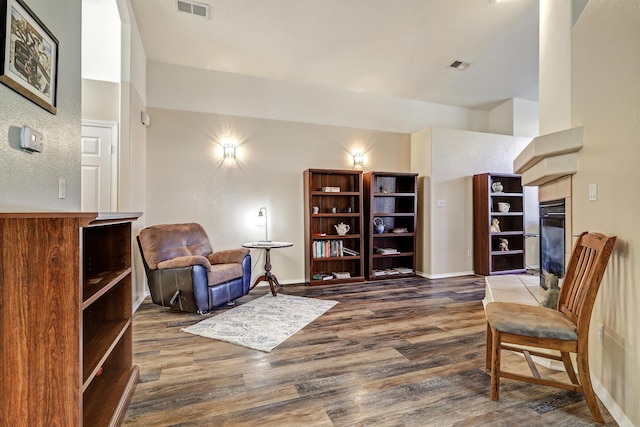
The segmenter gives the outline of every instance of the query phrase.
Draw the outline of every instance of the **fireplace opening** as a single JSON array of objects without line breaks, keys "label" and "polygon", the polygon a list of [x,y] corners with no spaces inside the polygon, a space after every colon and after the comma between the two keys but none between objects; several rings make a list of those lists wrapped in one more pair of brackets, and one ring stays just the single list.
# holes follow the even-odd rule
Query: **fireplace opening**
[{"label": "fireplace opening", "polygon": [[565,271],[565,199],[559,200],[540,202],[539,208],[540,228],[540,285],[547,290],[546,279],[549,274],[555,274],[560,280],[564,277]]}]

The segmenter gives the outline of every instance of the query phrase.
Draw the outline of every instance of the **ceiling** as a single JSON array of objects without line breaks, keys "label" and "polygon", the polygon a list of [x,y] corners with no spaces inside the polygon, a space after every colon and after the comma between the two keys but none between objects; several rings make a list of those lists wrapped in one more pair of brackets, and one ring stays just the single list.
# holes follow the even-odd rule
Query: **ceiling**
[{"label": "ceiling", "polygon": [[[489,109],[510,98],[538,100],[538,0],[514,0],[499,2],[487,0],[194,0],[210,5],[210,19],[177,12],[176,0],[131,0],[148,60],[192,67],[340,89],[470,108]],[[455,60],[471,63],[464,72],[448,67]]]}]

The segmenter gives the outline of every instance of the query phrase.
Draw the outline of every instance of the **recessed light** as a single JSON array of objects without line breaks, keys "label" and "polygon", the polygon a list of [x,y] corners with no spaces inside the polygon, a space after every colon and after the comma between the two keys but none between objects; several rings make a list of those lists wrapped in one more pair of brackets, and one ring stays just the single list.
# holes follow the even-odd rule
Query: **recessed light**
[{"label": "recessed light", "polygon": [[450,64],[451,69],[452,68],[454,68],[461,71],[464,70],[469,67],[469,65],[471,64],[460,61],[457,60]]}]

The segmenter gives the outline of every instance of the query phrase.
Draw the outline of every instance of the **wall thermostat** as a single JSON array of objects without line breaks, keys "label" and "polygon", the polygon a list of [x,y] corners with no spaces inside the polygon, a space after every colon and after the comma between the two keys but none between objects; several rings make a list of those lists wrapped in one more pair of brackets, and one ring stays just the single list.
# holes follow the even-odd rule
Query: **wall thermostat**
[{"label": "wall thermostat", "polygon": [[21,130],[20,141],[21,148],[27,151],[34,152],[42,152],[43,148],[43,137],[41,133],[27,126],[23,126]]}]

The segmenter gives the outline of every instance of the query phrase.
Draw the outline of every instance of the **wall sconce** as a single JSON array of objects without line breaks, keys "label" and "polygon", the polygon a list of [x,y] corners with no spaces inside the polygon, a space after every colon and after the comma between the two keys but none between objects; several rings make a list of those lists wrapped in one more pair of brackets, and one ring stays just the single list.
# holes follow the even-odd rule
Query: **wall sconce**
[{"label": "wall sconce", "polygon": [[353,154],[353,163],[354,167],[363,167],[364,165],[364,154],[360,152]]},{"label": "wall sconce", "polygon": [[236,159],[236,144],[227,143],[223,145],[224,155],[224,159]]},{"label": "wall sconce", "polygon": [[265,240],[263,241],[269,242],[268,235],[268,227],[267,208],[265,207],[260,207],[256,220],[256,224],[260,226],[264,226],[265,228]]}]

